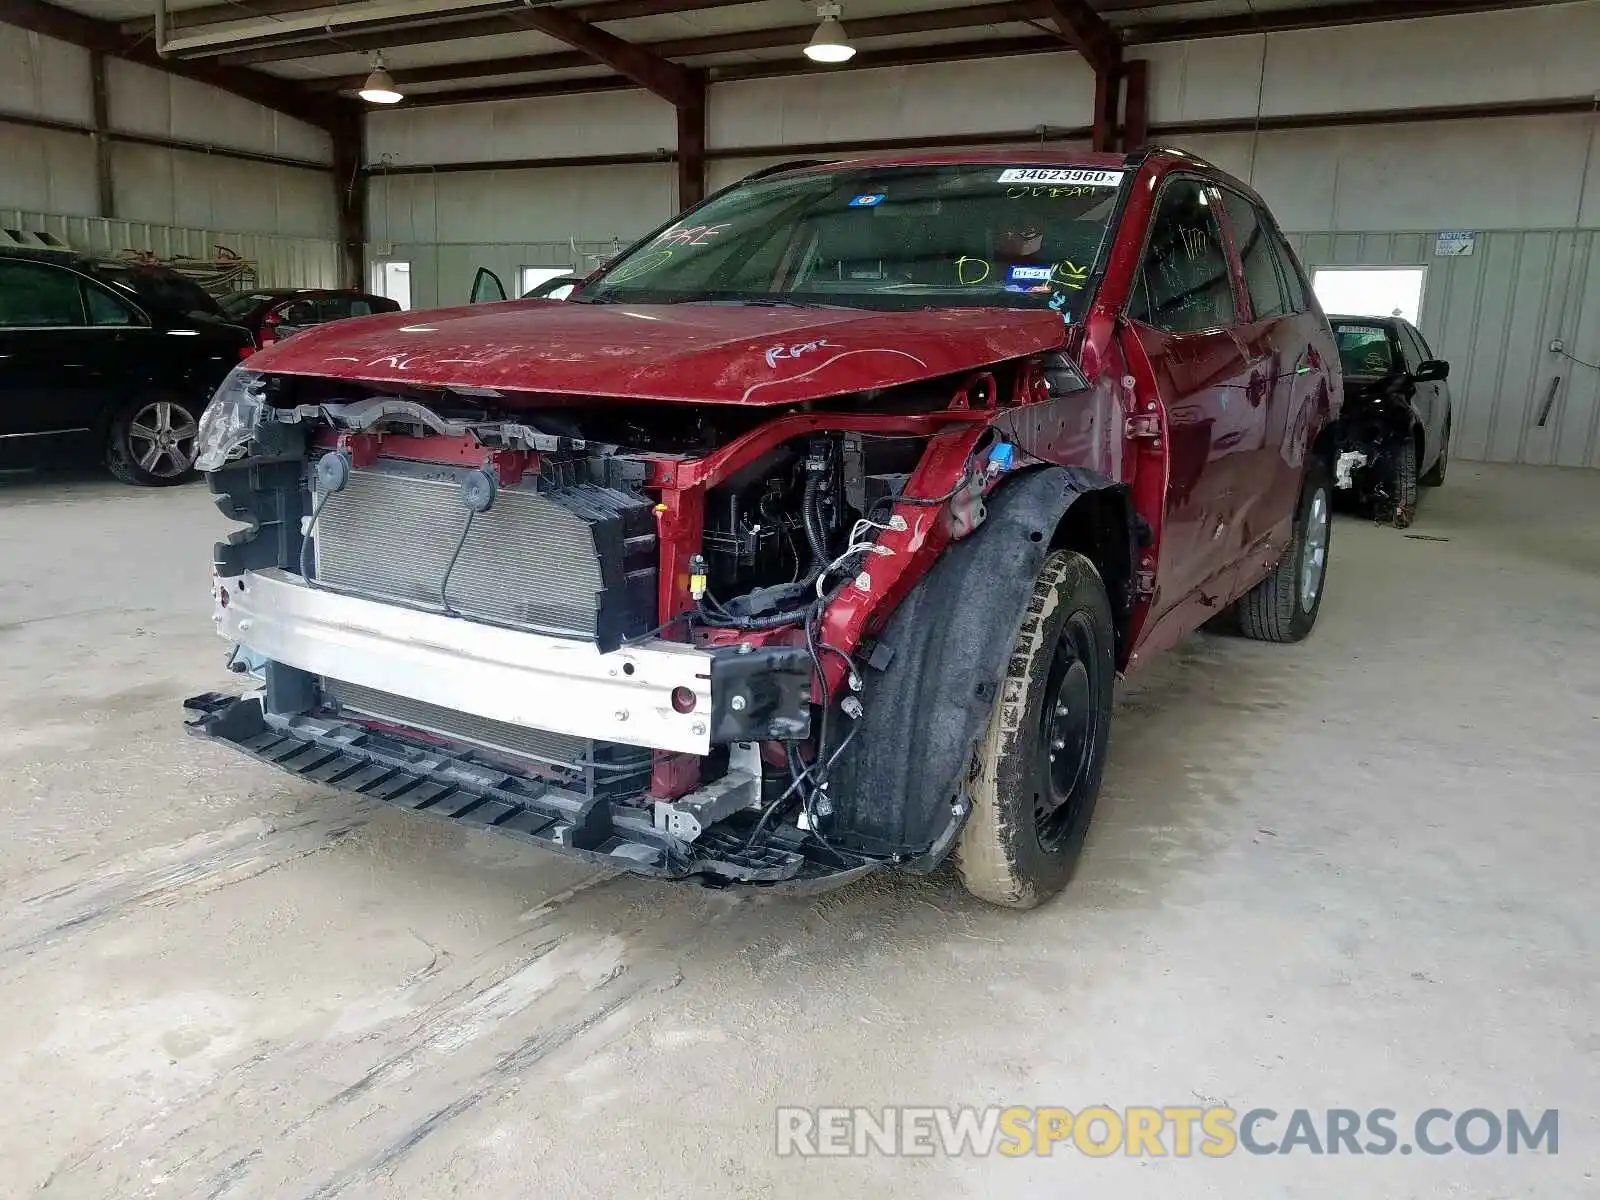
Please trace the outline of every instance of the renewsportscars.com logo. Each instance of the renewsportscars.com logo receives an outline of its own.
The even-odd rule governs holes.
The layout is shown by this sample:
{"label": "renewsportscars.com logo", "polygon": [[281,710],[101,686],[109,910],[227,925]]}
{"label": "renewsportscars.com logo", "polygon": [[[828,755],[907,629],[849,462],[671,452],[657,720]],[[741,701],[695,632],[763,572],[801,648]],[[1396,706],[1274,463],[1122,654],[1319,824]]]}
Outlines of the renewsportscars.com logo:
{"label": "renewsportscars.com logo", "polygon": [[1095,1157],[1228,1157],[1241,1151],[1253,1155],[1410,1155],[1559,1153],[1559,1110],[1428,1109],[1406,1121],[1390,1109],[1295,1109],[1285,1113],[1261,1107],[1242,1112],[1224,1106],[1135,1106],[1120,1110],[1095,1105],[1075,1112],[1061,1107],[885,1107],[781,1107],[776,1112],[776,1149],[779,1156],[1050,1156],[1057,1148]]}

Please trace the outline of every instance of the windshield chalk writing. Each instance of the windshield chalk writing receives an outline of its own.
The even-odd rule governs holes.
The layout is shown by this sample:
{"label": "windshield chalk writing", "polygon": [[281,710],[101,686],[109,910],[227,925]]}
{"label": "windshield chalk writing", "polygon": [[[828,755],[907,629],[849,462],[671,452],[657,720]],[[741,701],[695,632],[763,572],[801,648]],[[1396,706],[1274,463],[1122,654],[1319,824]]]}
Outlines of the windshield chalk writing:
{"label": "windshield chalk writing", "polygon": [[683,227],[676,227],[667,231],[657,239],[657,244],[665,246],[698,246],[707,244],[723,230],[729,227],[728,223]]}

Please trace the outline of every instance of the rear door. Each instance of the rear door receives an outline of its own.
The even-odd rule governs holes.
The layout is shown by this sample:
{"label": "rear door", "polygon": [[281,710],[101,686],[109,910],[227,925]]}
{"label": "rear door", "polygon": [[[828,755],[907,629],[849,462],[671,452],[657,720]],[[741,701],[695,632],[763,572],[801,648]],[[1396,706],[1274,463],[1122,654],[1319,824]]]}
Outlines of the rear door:
{"label": "rear door", "polygon": [[1235,416],[1252,371],[1236,328],[1239,318],[1235,280],[1218,216],[1222,194],[1206,181],[1179,175],[1168,179],[1160,195],[1130,295],[1124,348],[1130,360],[1148,374],[1167,408],[1168,486],[1153,615],[1160,616],[1197,594],[1203,604],[1224,600],[1232,558],[1225,536],[1234,502],[1231,457],[1239,450]]}
{"label": "rear door", "polygon": [[28,457],[30,439],[90,432],[95,426],[115,377],[106,353],[110,348],[101,332],[88,325],[79,275],[63,267],[29,261],[0,259],[0,438],[11,459]]}
{"label": "rear door", "polygon": [[1293,410],[1296,373],[1306,360],[1308,347],[1293,309],[1272,239],[1270,220],[1247,198],[1231,190],[1223,192],[1226,212],[1245,287],[1248,311],[1242,315],[1239,335],[1250,371],[1246,387],[1230,408],[1227,436],[1234,455],[1234,510],[1228,538],[1230,551],[1243,557],[1274,532],[1289,511],[1282,493],[1284,462],[1281,450],[1288,414]]}

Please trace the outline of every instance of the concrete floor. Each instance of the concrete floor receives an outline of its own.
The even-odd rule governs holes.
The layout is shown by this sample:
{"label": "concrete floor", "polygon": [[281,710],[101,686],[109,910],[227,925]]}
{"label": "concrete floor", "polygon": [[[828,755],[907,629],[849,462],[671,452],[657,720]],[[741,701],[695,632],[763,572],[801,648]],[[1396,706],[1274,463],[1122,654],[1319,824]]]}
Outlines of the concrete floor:
{"label": "concrete floor", "polygon": [[[309,787],[181,733],[180,698],[232,683],[208,620],[209,542],[225,528],[200,487],[148,493],[89,478],[0,481],[0,1096],[0,1195],[243,1197],[883,1196],[966,1197],[1572,1197],[1593,1193],[1600,1106],[1595,880],[1600,853],[1600,474],[1456,464],[1446,488],[1425,494],[1415,538],[1346,518],[1337,525],[1322,623],[1308,644],[1284,648],[1200,635],[1129,683],[1120,702],[1105,793],[1079,877],[1067,894],[1030,915],[990,910],[964,896],[952,875],[868,884],[808,901],[650,885]],[[960,1104],[1313,1108],[1560,1108],[1560,1154],[1551,1156],[1108,1158],[794,1160],[774,1157],[776,1104]]]}

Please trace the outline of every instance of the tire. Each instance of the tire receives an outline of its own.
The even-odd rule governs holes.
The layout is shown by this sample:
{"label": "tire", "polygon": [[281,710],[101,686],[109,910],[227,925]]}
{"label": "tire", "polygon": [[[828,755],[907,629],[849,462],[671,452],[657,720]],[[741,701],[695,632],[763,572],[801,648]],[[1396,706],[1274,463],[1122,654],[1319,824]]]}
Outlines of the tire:
{"label": "tire", "polygon": [[1100,574],[1088,558],[1073,552],[1053,552],[1044,562],[1016,639],[986,735],[979,746],[968,788],[973,807],[957,848],[956,863],[964,885],[972,895],[998,906],[1031,909],[1060,891],[1072,877],[1085,840],[1101,784],[1108,741],[1115,670],[1114,633],[1110,603]]}
{"label": "tire", "polygon": [[1433,487],[1442,486],[1445,481],[1447,471],[1451,431],[1450,424],[1447,419],[1437,457],[1433,466],[1419,480],[1420,486]]}
{"label": "tire", "polygon": [[1397,529],[1406,529],[1414,522],[1418,501],[1417,454],[1414,441],[1409,439],[1394,448],[1389,458],[1386,483],[1388,494],[1380,503],[1379,517]]}
{"label": "tire", "polygon": [[1331,482],[1326,464],[1320,459],[1311,459],[1304,476],[1290,543],[1271,572],[1237,602],[1234,613],[1238,633],[1255,640],[1280,643],[1298,642],[1308,636],[1316,621],[1323,595],[1331,530]]}
{"label": "tire", "polygon": [[106,463],[112,474],[122,482],[139,486],[169,486],[187,481],[193,474],[199,418],[201,406],[193,402],[160,395],[138,397],[120,410],[110,424],[106,450]]}

